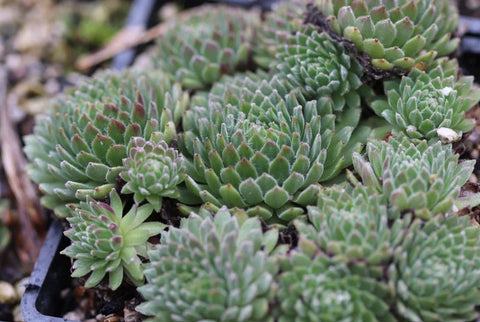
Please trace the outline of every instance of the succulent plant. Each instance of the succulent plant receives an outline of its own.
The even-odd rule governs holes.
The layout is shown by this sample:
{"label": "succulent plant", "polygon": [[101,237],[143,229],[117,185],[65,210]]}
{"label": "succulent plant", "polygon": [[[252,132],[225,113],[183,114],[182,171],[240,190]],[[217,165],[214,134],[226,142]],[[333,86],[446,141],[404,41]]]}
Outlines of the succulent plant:
{"label": "succulent plant", "polygon": [[190,12],[170,26],[163,36],[158,39],[157,44],[158,51],[154,58],[154,64],[175,75],[175,79],[181,83],[184,88],[189,89],[205,88],[215,82],[224,74],[229,74],[246,67],[250,59],[255,27],[259,20],[258,14],[250,11],[219,6],[203,6]]}
{"label": "succulent plant", "polygon": [[[159,70],[105,72],[83,82],[73,91],[57,99],[47,115],[39,117],[33,135],[26,137],[25,151],[31,162],[27,171],[43,193],[42,204],[68,220],[70,245],[61,252],[73,260],[73,277],[84,277],[88,288],[103,283],[116,291],[124,281],[135,285],[145,300],[136,309],[153,321],[461,321],[477,319],[476,307],[480,306],[480,240],[478,227],[469,227],[470,218],[457,215],[458,207],[480,205],[480,194],[459,194],[472,172],[475,161],[460,161],[450,144],[473,126],[465,112],[480,99],[480,90],[472,89],[472,79],[459,76],[457,61],[442,57],[454,52],[459,40],[452,35],[459,17],[448,0],[294,0],[281,3],[261,23],[259,12],[220,6],[205,6],[182,14],[166,23],[165,33],[157,40],[155,57],[149,63]],[[155,210],[163,216],[168,209],[162,198],[177,198],[182,219],[169,226],[149,218]],[[362,109],[362,101],[371,107],[377,115]],[[0,221],[0,250],[4,238]],[[365,157],[360,154],[370,137]],[[385,96],[375,92],[383,84]],[[356,173],[345,170],[353,164]]]}
{"label": "succulent plant", "polygon": [[320,32],[312,25],[306,25],[302,30],[287,38],[287,42],[278,46],[276,59],[280,62],[273,67],[279,75],[286,77],[293,86],[301,88],[307,99],[315,99],[325,96],[332,97],[336,111],[342,111],[345,105],[352,107],[360,107],[360,97],[356,90],[362,85],[361,77],[363,72],[361,65],[347,52],[345,47],[335,41],[325,32]]}
{"label": "succulent plant", "polygon": [[323,96],[331,96],[335,104],[335,109],[340,112],[346,103],[351,107],[358,107],[360,103],[360,97],[356,91],[362,84],[361,77],[364,69],[354,58],[350,56],[345,47],[331,38],[326,32],[321,32],[311,24],[303,24],[304,16],[309,2],[304,0],[280,2],[273,12],[268,13],[263,27],[259,32],[259,45],[255,46],[255,60],[263,67],[270,67],[275,73],[286,77],[294,87],[300,87],[307,99],[316,99]]}
{"label": "succulent plant", "polygon": [[474,321],[478,316],[475,307],[480,304],[480,243],[478,226],[470,226],[468,216],[461,217],[454,215],[447,218],[439,216],[424,224],[417,220],[413,223],[405,237],[402,247],[398,248],[395,252],[394,262],[388,273],[390,286],[396,291],[396,301],[394,308],[400,320],[417,321]]}
{"label": "succulent plant", "polygon": [[462,133],[471,129],[474,124],[473,120],[465,118],[465,112],[480,100],[480,89],[472,90],[473,77],[466,77],[458,78],[458,64],[456,60],[441,59],[437,61],[433,67],[426,72],[415,68],[400,80],[392,80],[384,82],[386,98],[380,97],[372,102],[371,106],[376,113],[382,116],[396,128],[404,132],[409,136],[415,138],[425,138],[429,139],[437,137],[439,128],[447,128],[456,132],[458,140]]}
{"label": "succulent plant", "polygon": [[347,108],[344,114],[337,116],[333,114],[334,104],[327,96],[315,101],[306,102],[300,91],[289,91],[285,82],[276,77],[260,81],[243,76],[226,78],[212,89],[206,107],[196,106],[186,113],[183,119],[184,132],[180,141],[186,160],[186,186],[205,202],[210,202],[218,206],[245,208],[250,215],[259,215],[270,222],[279,221],[286,222],[305,212],[302,206],[314,203],[319,189],[318,182],[324,182],[335,177],[342,169],[351,163],[351,151],[360,151],[370,129],[362,126],[357,127],[361,111],[357,108]]}
{"label": "succulent plant", "polygon": [[87,197],[87,202],[81,202],[79,206],[72,206],[74,214],[67,219],[71,228],[64,233],[71,241],[71,245],[64,249],[61,253],[70,257],[73,261],[73,270],[72,277],[81,277],[91,273],[85,283],[85,287],[93,287],[100,283],[107,274],[109,278],[109,286],[113,291],[120,286],[125,273],[136,286],[144,283],[144,277],[141,267],[141,262],[139,255],[146,256],[147,240],[151,237],[160,233],[165,226],[158,222],[144,222],[152,214],[153,208],[149,203],[140,207],[135,205],[123,216],[124,207],[118,194],[113,190],[109,193],[110,205]]}
{"label": "succulent plant", "polygon": [[126,170],[119,174],[126,183],[121,190],[122,194],[134,193],[134,202],[139,203],[146,199],[154,208],[157,213],[161,209],[163,197],[174,198],[178,198],[180,193],[177,187],[184,179],[184,172],[183,159],[175,148],[169,148],[166,142],[157,138],[147,141],[141,137],[136,137],[132,139],[132,147],[129,147],[129,158],[124,159],[123,164]]}
{"label": "succulent plant", "polygon": [[279,285],[278,295],[279,311],[279,322],[302,321],[396,321],[389,311],[390,304],[393,300],[392,295],[387,285],[372,278],[353,274],[344,264],[334,264],[315,247],[311,247],[310,243],[303,243],[301,236],[300,249],[295,250],[290,253],[288,264],[282,267],[282,274],[277,278]]}
{"label": "succulent plant", "polygon": [[153,316],[152,321],[269,321],[269,303],[272,298],[274,287],[274,278],[277,268],[276,263],[268,255],[276,245],[279,233],[274,229],[263,233],[259,218],[244,218],[247,216],[232,216],[226,208],[222,208],[213,216],[209,213],[191,214],[189,218],[183,219],[180,228],[171,228],[162,235],[161,243],[148,252],[149,263],[144,270],[148,282],[138,289],[147,301],[138,306],[137,310],[149,316]]}
{"label": "succulent plant", "polygon": [[38,183],[43,194],[42,203],[46,208],[53,209],[58,217],[65,217],[69,215],[65,204],[85,200],[87,195],[97,199],[105,198],[116,183],[120,173],[124,170],[122,160],[128,156],[127,146],[131,138],[138,135],[148,140],[153,132],[160,132],[165,141],[170,142],[176,137],[175,128],[182,112],[188,107],[189,96],[181,91],[179,84],[173,84],[163,72],[144,72],[127,70],[120,73],[109,71],[96,75],[93,79],[84,81],[72,92],[58,99],[49,113],[38,118],[33,134],[25,138],[26,145],[25,151],[31,162],[27,170],[30,177]]}
{"label": "succulent plant", "polygon": [[474,161],[463,161],[459,163],[459,156],[454,153],[450,145],[443,145],[439,142],[430,145],[424,140],[411,141],[405,135],[398,138],[390,137],[388,142],[371,140],[367,146],[368,162],[357,153],[353,153],[353,162],[355,169],[360,175],[364,184],[373,188],[383,195],[389,205],[401,212],[411,211],[418,217],[427,220],[437,213],[447,213],[452,210],[453,204],[460,191],[460,187],[467,181],[473,171]]}
{"label": "succulent plant", "polygon": [[385,265],[389,263],[393,255],[393,251],[402,239],[404,231],[409,222],[400,220],[390,223],[388,221],[387,209],[381,197],[371,189],[359,185],[354,188],[335,186],[327,188],[321,191],[318,198],[318,206],[308,206],[308,216],[309,222],[298,221],[294,224],[299,234],[309,241],[313,242],[323,253],[328,254],[333,262],[346,264],[353,272],[360,274],[378,278],[382,276]]}
{"label": "succulent plant", "polygon": [[257,40],[253,49],[254,54],[253,59],[261,68],[268,69],[276,63],[276,55],[280,47],[286,44],[291,35],[301,30],[303,25],[304,15],[308,1],[306,0],[292,0],[288,1],[278,1],[272,11],[265,14],[265,18],[261,26],[257,32]]}
{"label": "succulent plant", "polygon": [[415,66],[419,67],[427,66],[437,57],[445,56],[453,52],[459,44],[459,39],[451,36],[458,23],[458,14],[456,8],[450,0],[372,0],[317,0],[316,3],[324,18],[334,32],[352,41],[358,50],[366,53],[370,58],[373,66],[384,70],[395,68],[408,70]]}

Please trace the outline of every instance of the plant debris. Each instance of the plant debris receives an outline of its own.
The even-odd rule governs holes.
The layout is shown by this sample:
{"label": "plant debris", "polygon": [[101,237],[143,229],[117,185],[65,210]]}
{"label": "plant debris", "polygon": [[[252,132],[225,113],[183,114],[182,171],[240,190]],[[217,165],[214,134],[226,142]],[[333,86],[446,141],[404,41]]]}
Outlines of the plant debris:
{"label": "plant debris", "polygon": [[366,53],[358,51],[352,41],[349,40],[339,35],[332,30],[327,19],[317,7],[312,4],[308,4],[306,16],[304,22],[306,24],[313,24],[321,31],[326,32],[333,39],[347,48],[348,52],[350,52],[363,67],[365,71],[363,75],[363,82],[368,85],[374,87],[379,87],[374,84],[380,84],[385,80],[395,78],[399,78],[406,74],[405,70],[395,68],[389,71],[378,68],[373,66],[370,59]]}

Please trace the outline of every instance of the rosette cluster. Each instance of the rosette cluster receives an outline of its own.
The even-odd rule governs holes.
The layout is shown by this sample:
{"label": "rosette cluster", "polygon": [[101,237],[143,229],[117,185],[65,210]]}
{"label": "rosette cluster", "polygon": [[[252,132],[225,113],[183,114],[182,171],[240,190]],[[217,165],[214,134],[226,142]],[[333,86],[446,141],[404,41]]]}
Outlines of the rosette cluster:
{"label": "rosette cluster", "polygon": [[422,69],[430,64],[437,57],[449,55],[458,47],[459,39],[452,36],[458,24],[458,13],[452,2],[447,0],[427,0],[423,1],[391,0],[387,1],[375,0],[371,1],[363,0],[318,0],[316,3],[320,11],[325,17],[326,21],[334,32],[352,41],[358,50],[367,54],[370,58],[372,66],[385,70],[396,68],[408,70],[416,66]]}
{"label": "rosette cluster", "polygon": [[378,97],[370,104],[373,110],[384,118],[397,129],[402,131],[412,138],[423,138],[430,139],[438,136],[437,132],[443,128],[449,129],[457,133],[456,137],[460,138],[462,133],[471,130],[474,124],[474,120],[465,118],[465,113],[480,100],[480,90],[472,89],[473,77],[466,77],[458,78],[458,63],[454,60],[440,59],[427,72],[415,68],[408,75],[401,78],[384,82],[384,89],[386,97]]}
{"label": "rosette cluster", "polygon": [[441,215],[424,224],[417,220],[410,228],[400,248],[395,251],[394,264],[388,269],[389,285],[396,290],[397,299],[394,307],[400,319],[411,321],[454,321],[468,321],[475,320],[478,315],[475,308],[480,302],[480,247],[478,226],[470,226],[468,217],[451,216],[445,219]]}
{"label": "rosette cluster", "polygon": [[152,205],[134,206],[123,216],[124,207],[118,194],[113,189],[110,194],[110,204],[93,200],[88,197],[86,202],[81,202],[79,207],[75,206],[73,213],[68,219],[71,228],[64,233],[72,243],[61,253],[70,257],[73,261],[73,270],[72,277],[80,277],[90,274],[85,283],[85,287],[93,287],[99,284],[108,274],[108,285],[113,291],[121,285],[125,273],[131,282],[137,285],[143,284],[144,278],[139,255],[146,256],[147,241],[151,236],[158,235],[165,226],[158,222],[145,222],[153,211]]}
{"label": "rosette cluster", "polygon": [[278,277],[279,285],[278,299],[279,303],[279,322],[296,321],[395,321],[395,317],[389,312],[389,307],[394,299],[387,285],[370,277],[353,274],[345,264],[333,264],[320,250],[300,241],[300,247],[291,253],[281,275]]}
{"label": "rosette cluster", "polygon": [[25,151],[31,162],[27,171],[31,178],[39,184],[40,189],[44,194],[41,202],[46,208],[53,209],[57,216],[65,217],[69,214],[64,204],[85,200],[87,195],[97,199],[104,199],[115,186],[120,174],[124,169],[122,160],[128,156],[127,148],[131,138],[139,136],[148,139],[156,132],[169,142],[176,138],[176,125],[179,121],[182,112],[189,106],[189,96],[181,90],[180,85],[171,83],[167,74],[159,71],[145,72],[127,70],[120,73],[109,71],[98,74],[93,78],[85,80],[72,92],[56,99],[52,109],[46,114],[39,117],[33,134],[25,138],[26,145]]}
{"label": "rosette cluster", "polygon": [[253,48],[254,55],[252,59],[262,68],[267,69],[275,65],[277,52],[282,46],[286,44],[291,35],[302,29],[305,11],[308,0],[292,0],[290,1],[283,1],[276,3],[272,11],[265,14],[264,20],[258,31],[258,41]]}
{"label": "rosette cluster", "polygon": [[161,70],[106,72],[80,84],[77,89],[58,99],[48,114],[39,118],[33,135],[27,137],[25,151],[31,162],[27,171],[44,193],[43,204],[68,220],[70,245],[62,252],[73,260],[73,277],[85,277],[87,287],[95,287],[107,278],[110,290],[118,289],[126,276],[145,299],[136,309],[154,321],[467,321],[476,319],[480,300],[480,230],[463,214],[480,204],[480,195],[462,188],[472,174],[475,161],[462,161],[450,144],[472,128],[473,122],[464,117],[480,97],[470,78],[460,76],[457,61],[444,57],[454,51],[459,41],[452,36],[459,17],[447,0],[296,0],[281,3],[261,21],[258,12],[221,6],[207,6],[182,13],[162,26],[153,60]]}
{"label": "rosette cluster", "polygon": [[274,277],[277,269],[273,259],[268,256],[275,246],[278,238],[278,232],[274,230],[263,232],[259,219],[232,215],[225,207],[213,215],[209,213],[201,212],[201,216],[194,214],[183,220],[180,228],[171,228],[162,235],[161,243],[148,252],[149,263],[144,270],[148,283],[138,289],[147,301],[136,308],[144,314],[155,317],[150,321],[269,321],[269,306],[274,290]]}
{"label": "rosette cluster", "polygon": [[243,208],[251,215],[258,215],[269,221],[289,221],[305,211],[302,206],[315,203],[319,189],[318,183],[333,179],[344,168],[351,164],[351,152],[361,150],[370,128],[359,126],[360,108],[348,108],[343,115],[334,115],[334,103],[327,97],[307,102],[299,90],[288,90],[288,84],[277,77],[260,81],[243,76],[234,78],[226,78],[212,89],[205,106],[195,106],[183,116],[184,133],[181,138],[187,167],[186,183],[191,192],[198,196],[205,202],[210,202],[216,205]]}
{"label": "rosette cluster", "polygon": [[379,195],[370,189],[360,185],[354,188],[334,186],[321,191],[318,198],[318,205],[308,207],[308,222],[298,221],[295,226],[300,234],[316,245],[336,263],[344,263],[353,270],[371,276],[380,277],[383,273],[383,266],[390,261],[395,248],[402,239],[402,233],[405,225],[400,219],[392,224],[387,223],[389,218],[387,208]]}
{"label": "rosette cluster", "polygon": [[459,163],[459,156],[453,152],[450,145],[443,145],[439,142],[429,145],[424,140],[412,142],[404,136],[397,138],[392,137],[387,141],[370,141],[367,146],[368,162],[358,154],[354,154],[353,161],[355,169],[361,177],[363,184],[372,187],[387,200],[388,204],[401,212],[412,212],[417,216],[424,219],[429,219],[437,213],[447,213],[451,211],[455,200],[458,196],[461,187],[471,175],[475,161],[463,161]]}
{"label": "rosette cluster", "polygon": [[122,161],[125,169],[119,176],[127,182],[122,188],[121,193],[126,194],[134,193],[134,202],[139,203],[146,199],[154,208],[156,212],[160,211],[163,197],[174,198],[179,198],[180,194],[177,186],[184,180],[184,172],[183,159],[176,149],[168,147],[166,142],[157,138],[147,141],[140,137],[132,138],[132,145],[129,149],[130,156]]}
{"label": "rosette cluster", "polygon": [[[371,245],[383,245],[385,238],[375,241],[378,220],[375,215],[370,216],[376,223],[371,223],[372,228],[366,236],[367,242],[356,238],[366,226],[357,219],[352,223],[358,230],[351,229],[352,238],[347,239],[349,223],[333,224],[330,228],[322,219],[328,215],[322,216],[324,207],[318,207],[315,212],[309,211],[309,219],[315,220],[314,228],[305,223],[296,222],[299,229],[299,244],[282,262],[281,272],[278,276],[279,321],[338,321],[347,319],[363,321],[428,321],[451,320],[472,321],[477,317],[476,307],[480,301],[478,297],[480,290],[480,270],[478,264],[480,257],[479,227],[470,226],[468,217],[436,215],[427,222],[407,216],[390,227],[384,227],[390,234],[389,249],[380,256],[373,256]],[[351,198],[347,192],[334,188],[327,194],[340,198],[337,202],[342,205],[348,197],[364,204],[367,200],[374,201],[376,193],[362,191],[355,187]],[[323,242],[326,229],[334,231],[335,235],[329,234],[328,243]],[[332,205],[329,209],[348,209],[348,207]],[[358,217],[358,210],[352,208],[353,213],[346,216]],[[319,222],[324,225],[316,231]],[[349,220],[343,217],[337,222]],[[327,203],[333,202],[327,197]],[[384,203],[375,201],[376,205]]]}
{"label": "rosette cluster", "polygon": [[272,13],[268,13],[263,27],[258,36],[260,43],[256,46],[255,59],[261,67],[268,68],[275,74],[287,78],[292,87],[298,87],[304,94],[306,99],[316,99],[326,96],[331,97],[334,103],[336,111],[342,111],[345,105],[352,107],[360,107],[360,98],[358,90],[362,84],[363,67],[349,52],[345,46],[333,39],[327,32],[312,24],[304,24],[308,1],[299,0],[279,3]]}
{"label": "rosette cluster", "polygon": [[288,37],[286,43],[278,46],[276,57],[279,63],[274,66],[274,70],[281,76],[285,76],[292,85],[301,89],[307,99],[315,99],[327,96],[332,98],[336,111],[342,111],[345,105],[349,107],[360,107],[360,95],[356,92],[362,84],[361,77],[363,73],[363,68],[347,51],[343,45],[336,42],[325,32],[320,32],[312,25],[306,25],[298,32]]}
{"label": "rosette cluster", "polygon": [[245,69],[251,60],[252,43],[256,26],[259,22],[259,16],[253,12],[237,8],[217,6],[204,6],[189,12],[180,19],[176,20],[157,41],[157,52],[154,58],[154,64],[174,75],[175,80],[179,81],[185,89],[193,89],[204,88],[219,80],[222,75],[231,74],[240,69]]}

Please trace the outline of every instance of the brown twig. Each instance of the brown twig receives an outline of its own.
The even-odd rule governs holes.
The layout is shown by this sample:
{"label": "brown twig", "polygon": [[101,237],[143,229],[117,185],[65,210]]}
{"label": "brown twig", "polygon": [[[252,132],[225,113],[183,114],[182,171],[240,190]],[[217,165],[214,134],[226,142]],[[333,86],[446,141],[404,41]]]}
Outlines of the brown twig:
{"label": "brown twig", "polygon": [[394,68],[391,70],[383,70],[372,65],[370,57],[365,53],[358,50],[357,49],[352,41],[343,37],[332,30],[326,16],[315,6],[312,4],[308,4],[306,15],[304,22],[306,24],[311,24],[321,31],[325,32],[336,42],[344,46],[346,49],[357,61],[364,69],[364,73],[362,77],[363,82],[373,87],[378,86],[383,83],[384,80],[399,78],[405,74],[405,70]]}
{"label": "brown twig", "polygon": [[86,71],[98,64],[111,58],[122,51],[150,42],[165,34],[168,29],[179,20],[185,19],[191,13],[190,9],[180,13],[177,16],[159,24],[147,30],[140,26],[133,26],[127,27],[119,31],[116,36],[101,49],[95,53],[85,56],[80,57],[77,61],[75,65],[76,68],[82,71]]}
{"label": "brown twig", "polygon": [[15,245],[19,258],[26,267],[32,267],[38,255],[46,230],[45,216],[39,204],[35,188],[25,173],[26,161],[22,152],[20,140],[12,124],[8,114],[7,85],[7,74],[4,68],[0,68],[0,137],[2,158],[5,174],[16,201],[18,216],[15,234]]}
{"label": "brown twig", "polygon": [[92,54],[85,56],[80,57],[75,64],[76,68],[81,71],[87,71],[94,66],[106,60],[111,58],[117,54],[127,49],[135,46],[141,43],[139,41],[145,32],[143,27],[138,26],[131,27],[127,27],[118,32],[112,40],[104,47],[98,51]]}

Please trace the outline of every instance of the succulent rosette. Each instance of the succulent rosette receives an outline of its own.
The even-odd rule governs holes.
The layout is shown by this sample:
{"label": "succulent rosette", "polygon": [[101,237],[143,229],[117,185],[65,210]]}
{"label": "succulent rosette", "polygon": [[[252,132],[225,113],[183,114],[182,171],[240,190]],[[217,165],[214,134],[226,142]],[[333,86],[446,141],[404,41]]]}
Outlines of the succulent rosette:
{"label": "succulent rosette", "polygon": [[258,81],[240,76],[235,78],[227,78],[212,89],[206,107],[196,106],[186,113],[183,119],[184,132],[181,138],[181,144],[186,160],[186,184],[190,191],[206,202],[245,209],[251,215],[259,215],[269,221],[288,221],[305,212],[303,206],[316,202],[320,182],[328,181],[338,175],[342,169],[350,164],[352,151],[360,151],[371,129],[358,125],[360,114],[359,108],[350,108],[341,116],[334,115],[334,104],[328,97],[306,102],[300,91],[289,91],[287,83],[275,77],[269,80]]}
{"label": "succulent rosette", "polygon": [[356,91],[362,84],[361,77],[364,69],[346,50],[344,46],[336,42],[325,32],[320,32],[312,25],[306,25],[302,30],[288,37],[286,44],[278,46],[276,59],[280,62],[273,67],[279,75],[286,77],[293,86],[301,88],[307,99],[315,99],[325,96],[330,96],[333,100],[336,111],[342,111],[345,105],[349,107],[360,107],[360,96]]}
{"label": "succulent rosette", "polygon": [[341,111],[346,104],[350,107],[360,107],[360,97],[356,90],[362,85],[361,77],[364,70],[359,63],[349,54],[344,46],[331,38],[326,32],[322,32],[312,25],[303,23],[308,1],[299,0],[290,2],[282,2],[266,17],[265,26],[259,33],[260,44],[256,48],[256,54],[255,58],[262,66],[266,65],[276,73],[287,78],[293,87],[300,87],[307,99],[316,99],[323,96],[332,96],[337,111]]}
{"label": "succulent rosette", "polygon": [[291,252],[287,263],[282,269],[282,273],[278,278],[279,284],[278,299],[279,307],[278,314],[280,322],[301,321],[395,321],[394,316],[388,311],[393,300],[393,296],[387,285],[372,278],[354,274],[343,264],[334,264],[318,249],[307,243],[303,243],[301,236],[298,249]]}
{"label": "succulent rosette", "polygon": [[263,233],[259,219],[231,215],[226,208],[221,208],[213,217],[210,213],[198,215],[193,212],[189,218],[183,219],[180,228],[171,228],[162,235],[161,243],[147,253],[150,263],[143,269],[148,283],[138,289],[147,301],[138,306],[137,310],[146,315],[154,317],[149,321],[270,321],[269,304],[272,299],[274,288],[274,276],[278,270],[273,258],[268,256],[277,244],[278,232],[274,229]]}
{"label": "succulent rosette", "polygon": [[139,255],[146,256],[147,240],[152,236],[157,235],[163,230],[164,225],[158,222],[145,222],[153,211],[153,207],[148,204],[140,207],[134,206],[123,216],[124,207],[118,194],[113,189],[110,193],[110,204],[94,200],[88,197],[86,202],[81,202],[79,206],[73,206],[73,214],[67,219],[71,227],[64,233],[71,240],[71,245],[61,252],[73,259],[73,270],[72,277],[80,277],[90,274],[85,283],[85,287],[93,287],[99,284],[108,274],[108,285],[113,291],[121,285],[125,273],[136,286],[144,283],[144,277],[141,267],[142,262]]}
{"label": "succulent rosette", "polygon": [[459,39],[452,36],[458,24],[458,14],[455,6],[450,0],[390,0],[386,1],[378,0],[369,1],[365,0],[317,0],[315,3],[334,32],[352,41],[357,49],[367,54],[370,58],[372,66],[385,70],[396,68],[409,70],[415,66],[420,67],[426,67],[437,57],[449,55],[456,49],[459,43]]}
{"label": "succulent rosette", "polygon": [[174,75],[175,79],[181,83],[185,89],[195,89],[207,87],[219,79],[223,74],[232,74],[236,71],[246,67],[250,61],[255,28],[259,21],[258,13],[241,9],[221,6],[203,6],[189,12],[169,26],[164,35],[157,40],[157,52],[154,57],[154,64]]}
{"label": "succulent rosette", "polygon": [[58,217],[65,217],[69,214],[65,204],[77,202],[91,196],[96,199],[104,199],[116,184],[120,174],[124,169],[122,160],[128,156],[127,147],[132,137],[138,136],[148,139],[154,132],[159,132],[163,139],[169,142],[176,138],[176,125],[179,121],[182,112],[189,106],[189,96],[182,92],[179,84],[172,84],[167,75],[161,72],[143,72],[132,70],[127,70],[120,73],[109,71],[98,74],[93,78],[84,81],[72,92],[57,99],[51,110],[38,118],[33,134],[25,138],[26,145],[25,151],[31,162],[27,170],[30,177],[39,184],[40,189],[44,194],[41,202],[46,208],[53,209]]}
{"label": "succulent rosette", "polygon": [[411,321],[474,321],[478,316],[475,307],[480,304],[480,246],[479,231],[477,226],[470,226],[469,216],[461,217],[455,215],[447,218],[439,216],[424,224],[417,220],[410,228],[404,239],[402,246],[396,250],[393,264],[390,268],[388,273],[390,286],[396,290],[396,302],[394,307],[399,319]]}
{"label": "succulent rosette", "polygon": [[313,242],[323,253],[328,254],[333,262],[345,264],[353,271],[359,274],[378,278],[382,276],[384,268],[391,260],[395,248],[403,238],[403,232],[410,221],[397,220],[392,223],[387,222],[389,218],[385,204],[379,195],[371,189],[359,185],[354,188],[334,186],[322,190],[318,197],[318,205],[308,207],[308,222],[302,221],[296,221],[295,226],[300,235],[307,240]]}
{"label": "succulent rosette", "polygon": [[160,211],[163,197],[174,198],[178,198],[180,194],[177,186],[184,180],[184,172],[183,159],[179,154],[177,150],[168,146],[166,142],[157,138],[147,141],[139,136],[132,139],[132,147],[129,148],[129,158],[124,159],[123,162],[125,169],[119,176],[127,182],[122,189],[122,194],[134,193],[134,202],[139,203],[146,199],[154,208],[156,212]]}
{"label": "succulent rosette", "polygon": [[392,80],[384,82],[385,98],[381,97],[374,100],[371,104],[372,109],[379,115],[383,117],[397,129],[402,131],[411,137],[431,139],[437,137],[439,129],[446,128],[457,133],[457,140],[461,137],[462,133],[472,129],[474,124],[473,120],[465,118],[465,112],[480,100],[480,90],[472,89],[473,77],[464,77],[458,78],[458,64],[456,60],[441,59],[437,61],[435,65],[427,71],[422,71],[415,68],[410,73],[399,80]]}
{"label": "succulent rosette", "polygon": [[364,184],[373,188],[383,195],[389,205],[401,212],[412,212],[420,218],[427,220],[439,212],[445,214],[453,210],[454,201],[458,196],[461,187],[471,175],[475,161],[463,161],[459,163],[459,156],[453,152],[450,145],[443,145],[439,142],[429,146],[425,140],[410,141],[405,135],[398,138],[390,137],[389,142],[373,140],[367,144],[367,161],[358,154],[354,152],[353,161],[355,169],[359,174]]}
{"label": "succulent rosette", "polygon": [[280,47],[284,45],[292,35],[301,30],[303,25],[303,21],[305,18],[304,14],[307,8],[308,0],[292,0],[290,1],[279,1],[275,6],[271,12],[266,13],[261,26],[257,32],[257,42],[253,48],[254,56],[254,60],[261,68],[268,69],[276,63],[276,55]]}

